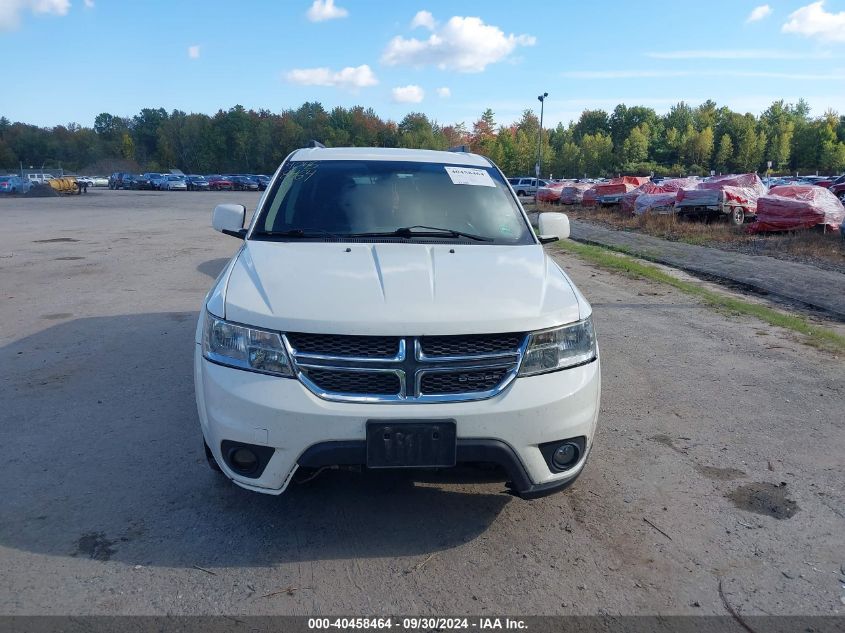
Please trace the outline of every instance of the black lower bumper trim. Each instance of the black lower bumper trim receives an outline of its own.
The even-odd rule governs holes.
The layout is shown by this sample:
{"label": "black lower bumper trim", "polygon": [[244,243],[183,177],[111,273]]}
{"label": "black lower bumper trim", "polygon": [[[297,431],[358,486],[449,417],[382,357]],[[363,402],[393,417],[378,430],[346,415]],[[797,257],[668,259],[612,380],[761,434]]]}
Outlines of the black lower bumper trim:
{"label": "black lower bumper trim", "polygon": [[[580,471],[569,478],[541,484],[533,484],[524,466],[513,449],[503,441],[492,439],[458,439],[456,459],[457,463],[493,463],[503,468],[507,473],[509,490],[517,496],[528,499],[538,498],[565,489],[576,480]],[[366,443],[362,441],[333,441],[313,445],[304,451],[298,460],[299,467],[314,469],[324,467],[342,465],[366,465]]]}

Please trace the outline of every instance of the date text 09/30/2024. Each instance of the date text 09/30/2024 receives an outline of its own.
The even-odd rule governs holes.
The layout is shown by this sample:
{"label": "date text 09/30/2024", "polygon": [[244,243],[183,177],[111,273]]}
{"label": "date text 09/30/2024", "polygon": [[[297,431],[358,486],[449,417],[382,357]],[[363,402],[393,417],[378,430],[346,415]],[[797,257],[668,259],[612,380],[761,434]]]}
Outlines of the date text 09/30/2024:
{"label": "date text 09/30/2024", "polygon": [[400,618],[380,617],[364,618],[308,618],[308,629],[312,630],[347,629],[384,629],[417,630],[421,629],[430,630],[434,629],[439,630],[458,629],[469,630],[473,629],[482,630],[525,630],[527,626],[524,620],[508,618],[490,617],[469,618],[463,617],[454,618],[438,617],[406,617]]}

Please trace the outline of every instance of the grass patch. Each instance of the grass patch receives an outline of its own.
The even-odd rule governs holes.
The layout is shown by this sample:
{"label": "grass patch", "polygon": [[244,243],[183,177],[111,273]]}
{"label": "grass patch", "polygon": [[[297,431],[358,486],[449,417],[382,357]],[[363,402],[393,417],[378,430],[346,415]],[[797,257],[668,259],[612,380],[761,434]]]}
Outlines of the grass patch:
{"label": "grass patch", "polygon": [[690,282],[679,279],[652,265],[636,260],[607,248],[566,240],[557,243],[561,250],[574,254],[603,268],[635,277],[644,278],[671,286],[687,294],[697,297],[711,307],[736,315],[751,316],[773,326],[790,330],[802,335],[805,342],[815,347],[838,353],[845,353],[845,337],[828,329],[812,324],[803,316],[786,314],[763,305],[724,295]]}

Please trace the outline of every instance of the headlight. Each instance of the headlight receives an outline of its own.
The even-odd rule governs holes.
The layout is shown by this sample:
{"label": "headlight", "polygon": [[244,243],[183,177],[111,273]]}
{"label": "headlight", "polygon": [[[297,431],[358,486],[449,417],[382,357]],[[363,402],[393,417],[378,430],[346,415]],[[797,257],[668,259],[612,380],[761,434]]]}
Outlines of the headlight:
{"label": "headlight", "polygon": [[203,336],[203,356],[214,362],[236,368],[279,376],[292,377],[293,375],[288,357],[279,333],[231,323],[206,312]]}
{"label": "headlight", "polygon": [[536,332],[530,334],[527,349],[520,368],[519,376],[529,376],[558,370],[590,362],[596,358],[596,341],[591,316],[581,321],[564,327]]}

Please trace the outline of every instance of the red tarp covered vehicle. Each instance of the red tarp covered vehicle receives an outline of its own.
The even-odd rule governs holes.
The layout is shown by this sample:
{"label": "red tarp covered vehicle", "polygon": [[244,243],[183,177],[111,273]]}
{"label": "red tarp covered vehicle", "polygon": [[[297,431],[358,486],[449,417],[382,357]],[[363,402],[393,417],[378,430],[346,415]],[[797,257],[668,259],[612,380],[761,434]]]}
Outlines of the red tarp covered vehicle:
{"label": "red tarp covered vehicle", "polygon": [[554,182],[538,188],[536,195],[536,202],[553,203],[559,203],[561,196],[561,191],[567,183],[563,182]]}
{"label": "red tarp covered vehicle", "polygon": [[772,188],[769,193],[760,197],[757,202],[757,221],[748,228],[749,232],[785,231],[808,228],[818,225],[822,225],[836,231],[845,219],[845,208],[838,198],[826,188],[812,185],[785,185]]}
{"label": "red tarp covered vehicle", "polygon": [[570,183],[562,188],[560,196],[560,203],[570,205],[582,203],[584,192],[593,187],[592,183]]}
{"label": "red tarp covered vehicle", "polygon": [[649,213],[655,214],[669,214],[674,213],[674,209],[676,192],[657,192],[643,194],[637,197],[635,201],[634,214],[641,215]]}
{"label": "red tarp covered vehicle", "polygon": [[597,202],[601,205],[607,205],[620,204],[623,195],[628,192],[650,181],[650,177],[638,177],[626,176],[612,179],[608,182],[596,185]]}
{"label": "red tarp covered vehicle", "polygon": [[714,216],[727,215],[733,224],[741,225],[747,215],[755,215],[757,208],[757,199],[766,192],[766,187],[755,172],[747,174],[718,176],[699,183],[693,188],[682,188],[677,193],[675,206],[678,213],[682,215]]}
{"label": "red tarp covered vehicle", "polygon": [[[638,211],[636,202],[641,195],[674,193],[683,188],[693,188],[699,182],[697,178],[684,178],[668,179],[664,180],[658,184],[651,182],[647,182],[623,195],[621,202],[621,209],[623,213],[640,214],[647,211]],[[660,203],[659,207],[664,207],[667,205]],[[674,195],[671,200],[674,202]]]}
{"label": "red tarp covered vehicle", "polygon": [[597,192],[595,186],[591,186],[583,191],[581,203],[583,207],[592,207],[596,206],[597,202]]}

